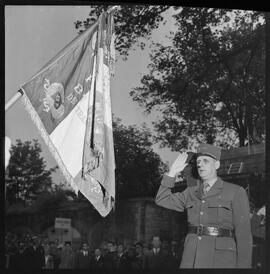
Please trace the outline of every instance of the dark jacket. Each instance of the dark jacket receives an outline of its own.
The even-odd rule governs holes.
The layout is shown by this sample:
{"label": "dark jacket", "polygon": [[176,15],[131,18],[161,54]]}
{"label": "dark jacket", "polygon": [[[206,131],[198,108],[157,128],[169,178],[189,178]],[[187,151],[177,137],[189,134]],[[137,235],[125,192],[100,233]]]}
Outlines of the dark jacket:
{"label": "dark jacket", "polygon": [[90,269],[90,265],[91,259],[90,254],[88,251],[88,255],[84,255],[82,251],[78,251],[75,255],[74,262],[74,268],[77,269]]}
{"label": "dark jacket", "polygon": [[251,268],[252,242],[249,203],[247,195],[244,189],[237,185],[225,182],[220,177],[205,196],[202,192],[202,185],[199,181],[196,186],[188,187],[181,193],[172,193],[171,189],[174,185],[174,178],[164,175],[162,182],[156,197],[156,203],[161,206],[181,212],[187,209],[188,223],[195,226],[203,225],[208,226],[218,226],[222,228],[233,229],[235,234],[235,239],[228,237],[198,236],[195,234],[187,234],[184,245],[184,249],[180,268]]}
{"label": "dark jacket", "polygon": [[148,269],[154,269],[158,270],[165,269],[163,270],[167,269],[167,264],[166,259],[167,255],[161,248],[159,252],[155,254],[152,249],[145,257],[145,268]]}
{"label": "dark jacket", "polygon": [[91,269],[96,270],[105,268],[104,267],[104,260],[103,256],[100,256],[98,260],[94,255],[91,259],[90,264]]}
{"label": "dark jacket", "polygon": [[131,269],[131,258],[128,257],[126,253],[123,253],[122,256],[120,256],[117,254],[114,258],[115,262],[114,260],[114,265],[116,269]]}
{"label": "dark jacket", "polygon": [[116,252],[107,252],[104,256],[104,264],[103,264],[105,269],[111,269],[116,268],[115,264],[116,256]]}
{"label": "dark jacket", "polygon": [[25,266],[29,269],[42,269],[45,265],[45,255],[44,248],[41,246],[39,246],[35,248],[32,246],[30,246],[25,249],[24,254],[25,262]]}

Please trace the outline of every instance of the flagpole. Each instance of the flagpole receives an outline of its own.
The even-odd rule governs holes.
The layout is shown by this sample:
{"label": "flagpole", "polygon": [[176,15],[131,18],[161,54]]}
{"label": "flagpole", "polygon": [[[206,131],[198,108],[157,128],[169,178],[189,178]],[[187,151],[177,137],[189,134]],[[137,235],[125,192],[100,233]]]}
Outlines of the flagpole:
{"label": "flagpole", "polygon": [[11,98],[9,99],[7,103],[5,103],[5,111],[6,111],[24,94],[22,90],[20,90],[22,89],[18,90],[16,94]]}

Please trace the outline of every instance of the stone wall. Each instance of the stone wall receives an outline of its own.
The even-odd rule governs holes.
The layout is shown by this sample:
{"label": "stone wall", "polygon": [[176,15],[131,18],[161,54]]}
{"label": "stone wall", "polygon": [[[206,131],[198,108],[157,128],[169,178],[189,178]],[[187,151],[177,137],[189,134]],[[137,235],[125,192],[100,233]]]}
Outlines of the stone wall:
{"label": "stone wall", "polygon": [[153,198],[139,198],[137,199],[132,199],[117,201],[115,208],[107,217],[103,218],[91,207],[89,202],[77,204],[72,203],[55,209],[29,214],[24,213],[16,214],[15,213],[6,215],[6,229],[9,231],[21,226],[31,229],[34,233],[39,234],[54,226],[54,221],[56,217],[71,218],[71,226],[80,233],[81,241],[87,241],[92,247],[96,247],[105,240],[116,240],[121,241],[125,244],[136,241],[150,241],[152,236],[157,235],[166,240],[180,240],[186,229],[186,220],[185,213],[180,213],[162,208],[156,205]]}

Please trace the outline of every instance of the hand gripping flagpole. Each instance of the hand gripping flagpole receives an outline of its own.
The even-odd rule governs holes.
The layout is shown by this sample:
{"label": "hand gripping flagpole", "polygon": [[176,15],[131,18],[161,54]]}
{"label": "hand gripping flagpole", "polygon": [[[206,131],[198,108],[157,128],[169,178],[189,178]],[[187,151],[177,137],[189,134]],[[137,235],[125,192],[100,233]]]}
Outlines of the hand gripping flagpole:
{"label": "hand gripping flagpole", "polygon": [[[22,90],[20,90],[22,89],[18,90],[16,94],[12,97],[9,99],[7,103],[5,103],[5,111],[6,111],[17,102],[20,97],[24,95],[22,94],[24,94]],[[105,12],[110,13],[115,10],[118,6],[113,6],[111,7]]]}

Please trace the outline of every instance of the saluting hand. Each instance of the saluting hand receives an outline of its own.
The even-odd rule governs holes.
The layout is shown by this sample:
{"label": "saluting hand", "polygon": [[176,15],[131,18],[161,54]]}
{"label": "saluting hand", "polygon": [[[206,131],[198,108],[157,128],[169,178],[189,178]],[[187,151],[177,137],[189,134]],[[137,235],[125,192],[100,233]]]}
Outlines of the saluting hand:
{"label": "saluting hand", "polygon": [[168,176],[173,177],[174,177],[184,169],[188,164],[186,162],[188,156],[189,155],[185,152],[182,153],[181,152],[174,162],[171,167],[168,173]]}

